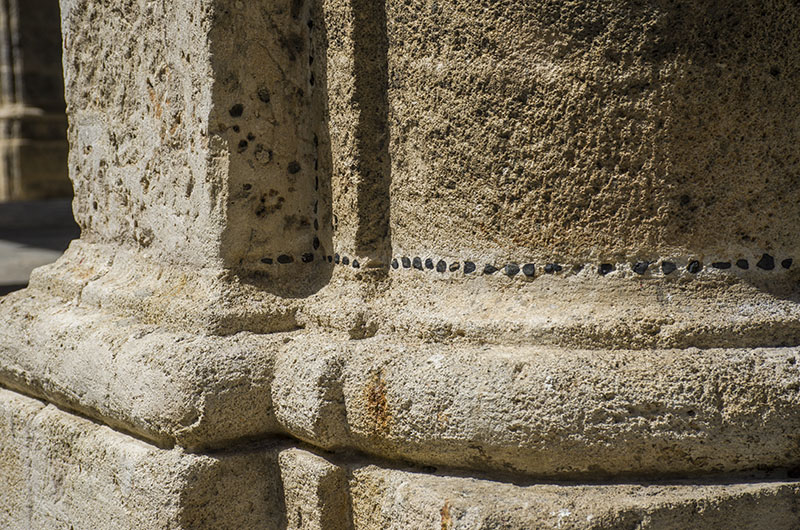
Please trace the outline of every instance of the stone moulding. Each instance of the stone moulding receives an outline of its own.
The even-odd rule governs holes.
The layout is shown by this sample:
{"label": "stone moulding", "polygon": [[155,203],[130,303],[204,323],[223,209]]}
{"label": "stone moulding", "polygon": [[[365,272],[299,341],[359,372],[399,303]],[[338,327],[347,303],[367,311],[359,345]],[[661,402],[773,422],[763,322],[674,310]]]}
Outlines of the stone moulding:
{"label": "stone moulding", "polygon": [[796,435],[800,430],[800,350],[796,348],[759,348],[596,350],[549,347],[425,343],[378,335],[356,342],[345,335],[310,329],[270,334],[202,335],[170,331],[73,300],[59,303],[45,291],[30,290],[6,296],[0,303],[6,324],[0,334],[0,381],[5,386],[40,397],[166,447],[179,445],[195,452],[276,435],[288,435],[325,450],[355,450],[381,458],[431,465],[547,477],[683,475],[738,472],[756,469],[793,468],[800,459]]}

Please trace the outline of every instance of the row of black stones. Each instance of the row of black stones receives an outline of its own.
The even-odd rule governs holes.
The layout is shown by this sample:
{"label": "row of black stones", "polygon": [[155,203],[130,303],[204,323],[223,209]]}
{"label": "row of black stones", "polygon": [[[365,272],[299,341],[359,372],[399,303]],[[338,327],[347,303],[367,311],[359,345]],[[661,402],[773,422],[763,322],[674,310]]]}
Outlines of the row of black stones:
{"label": "row of black stones", "polygon": [[[434,270],[439,273],[456,272],[462,268],[462,263],[458,261],[452,262],[448,265],[446,261],[440,259],[435,264],[433,259],[428,258],[423,261],[420,257],[409,257],[405,256],[398,259],[394,258],[391,263],[391,268],[398,269]],[[490,275],[502,270],[505,275],[512,277],[520,273],[527,277],[535,277],[536,268],[533,263],[528,263],[521,266],[515,263],[510,263],[501,268],[486,263],[483,268],[483,274]],[[337,253],[332,256],[324,256],[323,261],[352,267],[356,269],[360,269],[360,264],[357,259],[350,260],[348,256],[341,256]],[[764,254],[756,264],[757,268],[767,271],[775,270],[775,259],[768,254]],[[632,270],[636,273],[641,275],[645,274],[653,262],[642,261],[632,264]],[[668,275],[676,271],[678,267],[676,263],[671,261],[661,261],[661,270],[664,275]],[[698,274],[703,268],[703,264],[698,260],[692,260],[687,264],[686,269],[689,273]],[[564,268],[555,262],[544,265],[544,273],[551,274],[561,272]],[[470,274],[476,271],[478,267],[473,261],[463,261],[463,274]],[[598,274],[604,276],[615,270],[614,265],[606,263],[598,266]],[[733,264],[729,262],[713,262],[710,266],[715,269],[725,270],[732,268]],[[277,264],[289,264],[295,261],[294,257],[284,254],[277,257]],[[747,259],[740,259],[735,262],[735,266],[743,270],[747,270],[751,267]],[[309,263],[314,261],[314,253],[306,253],[301,256],[302,263]],[[790,257],[779,262],[782,268],[789,269],[794,261]],[[262,258],[262,263],[273,264],[274,260],[270,258]]]}

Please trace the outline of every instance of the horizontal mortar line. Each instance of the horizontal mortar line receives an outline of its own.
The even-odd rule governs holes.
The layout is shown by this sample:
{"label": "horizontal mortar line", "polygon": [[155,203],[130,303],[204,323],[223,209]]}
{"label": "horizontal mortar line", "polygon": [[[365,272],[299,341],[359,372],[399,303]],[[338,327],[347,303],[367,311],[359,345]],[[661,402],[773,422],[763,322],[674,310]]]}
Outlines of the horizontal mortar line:
{"label": "horizontal mortar line", "polygon": [[[403,256],[393,258],[390,264],[375,268],[400,270],[401,269],[413,269],[425,272],[454,273],[461,271],[463,275],[492,275],[499,271],[509,277],[518,276],[532,278],[536,277],[537,267],[535,263],[511,262],[498,266],[492,263],[485,263],[481,269],[473,260],[456,260],[449,263],[443,259],[427,258]],[[697,274],[708,267],[718,270],[727,270],[735,268],[745,271],[750,269],[750,262],[744,258],[734,261],[714,261],[706,265],[701,260],[690,259],[684,269],[691,274]],[[356,269],[362,268],[358,259],[336,253],[332,255],[318,255],[313,252],[302,253],[299,261],[303,263],[313,263],[318,257],[321,261],[343,266],[351,266]],[[660,271],[665,277],[679,270],[675,261],[670,260],[630,261],[630,270],[639,275],[647,274],[653,265],[660,265]],[[585,265],[567,266],[568,270],[578,272],[586,268],[596,268],[597,275],[604,276],[618,269],[616,265],[611,263],[601,263],[597,265]],[[281,254],[275,259],[268,257],[262,258],[261,262],[267,265],[288,265],[297,261],[292,254]],[[777,269],[774,257],[765,252],[754,266],[759,269],[767,272]],[[566,267],[558,263],[546,263],[543,268],[545,274],[555,274],[563,271]],[[780,267],[785,270],[791,269],[794,258],[786,258],[780,261]]]}

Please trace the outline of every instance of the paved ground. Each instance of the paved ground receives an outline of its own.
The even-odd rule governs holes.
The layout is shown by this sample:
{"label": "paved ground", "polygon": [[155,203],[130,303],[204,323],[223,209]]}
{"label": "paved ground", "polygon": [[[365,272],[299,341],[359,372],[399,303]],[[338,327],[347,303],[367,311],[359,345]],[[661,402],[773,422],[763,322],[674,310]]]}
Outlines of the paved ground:
{"label": "paved ground", "polygon": [[61,200],[0,203],[0,296],[25,287],[32,269],[56,260],[68,246],[69,242],[79,236],[79,230],[72,217],[70,199]]}

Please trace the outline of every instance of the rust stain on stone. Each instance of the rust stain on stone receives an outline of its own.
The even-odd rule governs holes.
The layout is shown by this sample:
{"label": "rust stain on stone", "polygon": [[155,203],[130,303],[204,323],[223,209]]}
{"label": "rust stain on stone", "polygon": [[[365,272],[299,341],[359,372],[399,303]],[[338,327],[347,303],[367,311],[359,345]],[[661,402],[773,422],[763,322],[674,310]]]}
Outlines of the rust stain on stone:
{"label": "rust stain on stone", "polygon": [[388,406],[386,391],[386,383],[383,377],[383,373],[380,371],[372,375],[365,389],[365,397],[368,416],[372,419],[373,427],[376,432],[384,432],[388,431],[391,417]]}
{"label": "rust stain on stone", "polygon": [[440,511],[441,517],[441,530],[452,530],[452,520],[450,512],[450,505],[449,500],[446,500],[443,506]]}

